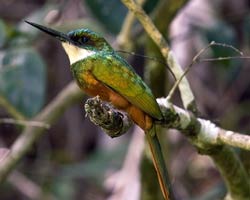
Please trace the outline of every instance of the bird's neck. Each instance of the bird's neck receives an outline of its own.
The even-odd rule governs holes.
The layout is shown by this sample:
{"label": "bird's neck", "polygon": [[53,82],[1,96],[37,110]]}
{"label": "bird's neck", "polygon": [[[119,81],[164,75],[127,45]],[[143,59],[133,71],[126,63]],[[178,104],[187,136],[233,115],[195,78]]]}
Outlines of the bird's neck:
{"label": "bird's neck", "polygon": [[97,52],[95,51],[89,50],[77,47],[77,46],[72,45],[68,43],[63,42],[62,45],[65,51],[68,56],[70,62],[70,66],[71,65],[90,56],[94,55]]}

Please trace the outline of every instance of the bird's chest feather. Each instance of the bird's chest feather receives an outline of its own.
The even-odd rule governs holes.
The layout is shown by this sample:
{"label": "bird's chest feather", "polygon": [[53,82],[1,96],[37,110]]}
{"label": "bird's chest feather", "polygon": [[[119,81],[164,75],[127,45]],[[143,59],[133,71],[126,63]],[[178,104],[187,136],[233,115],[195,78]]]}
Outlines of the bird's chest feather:
{"label": "bird's chest feather", "polygon": [[92,72],[94,65],[98,64],[98,62],[94,62],[94,63],[87,60],[82,61],[84,62],[80,62],[75,64],[71,66],[71,70],[76,81],[79,86],[84,92],[90,96],[100,96],[101,99],[105,101],[112,102],[115,107],[119,108],[125,108],[129,103],[126,99],[109,87],[102,82],[96,79]]}
{"label": "bird's chest feather", "polygon": [[96,86],[100,84],[98,82],[96,79],[92,74],[93,64],[94,66],[94,64],[86,59],[85,59],[81,61],[73,64],[72,66],[71,64],[71,69],[73,76],[75,79],[80,88],[84,90],[87,93],[91,95],[94,93],[96,93],[95,90],[97,90]]}
{"label": "bird's chest feather", "polygon": [[[105,71],[105,68],[109,67],[112,63],[107,63],[106,59],[102,58],[97,52],[96,54],[83,59],[71,65],[71,69],[72,73],[80,88],[84,90],[85,92],[90,91],[92,92],[90,93],[96,93],[95,90],[100,90],[100,85],[103,85],[102,91],[106,86],[103,83],[97,80],[98,78],[93,75],[93,71],[98,68],[98,71]],[[101,73],[104,74],[105,76],[105,73]]]}

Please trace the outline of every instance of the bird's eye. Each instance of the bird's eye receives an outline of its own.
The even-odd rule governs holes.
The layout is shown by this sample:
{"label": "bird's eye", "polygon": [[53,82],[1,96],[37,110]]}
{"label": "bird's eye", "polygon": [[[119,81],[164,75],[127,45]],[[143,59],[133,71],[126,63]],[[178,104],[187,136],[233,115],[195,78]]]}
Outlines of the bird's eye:
{"label": "bird's eye", "polygon": [[80,37],[78,40],[78,41],[80,44],[84,44],[88,42],[89,40],[89,38],[87,37]]}

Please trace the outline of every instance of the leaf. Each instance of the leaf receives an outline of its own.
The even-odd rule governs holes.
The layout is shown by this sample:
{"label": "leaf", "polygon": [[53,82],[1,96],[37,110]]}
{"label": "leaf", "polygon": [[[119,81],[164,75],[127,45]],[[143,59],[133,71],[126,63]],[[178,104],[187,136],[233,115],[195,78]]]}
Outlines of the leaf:
{"label": "leaf", "polygon": [[159,1],[160,0],[156,0],[152,1],[150,0],[148,0],[144,3],[143,8],[146,12],[147,14],[148,12],[148,14],[152,12],[155,7],[156,7]]}
{"label": "leaf", "polygon": [[110,32],[114,33],[118,33],[121,28],[122,23],[126,15],[127,11],[126,7],[119,1],[115,0],[108,0],[110,1],[104,0],[86,0],[86,4],[88,5],[92,12],[97,18]]}
{"label": "leaf", "polygon": [[[208,29],[204,29],[204,34],[208,42],[213,41],[214,41],[218,43],[223,43],[227,44],[232,45],[235,47],[237,47],[236,35],[235,31],[231,26],[226,23],[222,21],[218,21],[216,24]],[[222,47],[214,47],[212,49],[215,57],[219,57],[226,56],[235,55],[235,51],[231,50],[233,49]]]}
{"label": "leaf", "polygon": [[45,95],[45,81],[46,77],[45,68],[44,62],[34,49],[30,48],[20,48],[13,50],[9,50],[1,57],[0,62],[0,95],[2,95],[16,107],[16,109],[28,117],[32,117],[40,110],[44,103]]}
{"label": "leaf", "polygon": [[[218,43],[222,43],[234,46],[235,48],[239,48],[237,46],[237,42],[236,33],[232,26],[222,21],[218,21],[218,22],[208,29],[204,29],[204,35],[207,41],[214,41]],[[220,61],[216,62],[217,69],[216,67],[217,76],[219,76],[222,81],[223,79],[228,82],[232,82],[237,76],[241,70],[242,62],[242,60],[238,59],[227,59],[229,60]],[[217,46],[211,48],[212,56],[212,57],[216,58],[223,57],[235,56],[239,56],[240,55],[230,48],[229,48]]]}
{"label": "leaf", "polygon": [[[123,23],[123,22],[128,10],[120,1],[114,0],[108,0],[110,1],[104,0],[88,0],[84,1],[88,6],[92,12],[96,17],[110,32],[115,34],[119,32]],[[144,6],[146,13],[151,12],[158,2],[158,0],[153,1],[149,0],[145,2]]]}

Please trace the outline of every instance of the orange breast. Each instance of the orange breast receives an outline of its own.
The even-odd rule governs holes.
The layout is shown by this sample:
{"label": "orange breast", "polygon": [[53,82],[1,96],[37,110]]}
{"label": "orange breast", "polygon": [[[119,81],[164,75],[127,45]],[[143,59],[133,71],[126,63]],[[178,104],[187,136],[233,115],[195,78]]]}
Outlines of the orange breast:
{"label": "orange breast", "polygon": [[126,99],[118,93],[99,81],[92,75],[90,71],[85,73],[81,74],[81,78],[84,80],[85,84],[83,85],[79,85],[82,90],[87,94],[90,96],[100,96],[101,99],[105,101],[110,102],[118,109],[124,110],[124,111],[128,113],[134,122],[143,129],[146,130],[150,129],[152,125],[152,119],[144,112],[137,107],[133,105]]}

